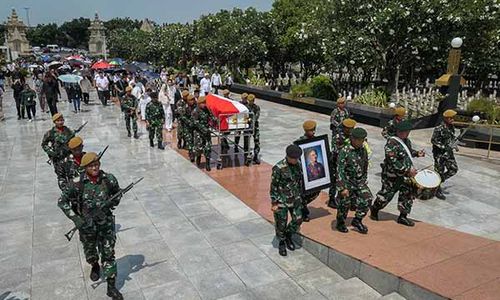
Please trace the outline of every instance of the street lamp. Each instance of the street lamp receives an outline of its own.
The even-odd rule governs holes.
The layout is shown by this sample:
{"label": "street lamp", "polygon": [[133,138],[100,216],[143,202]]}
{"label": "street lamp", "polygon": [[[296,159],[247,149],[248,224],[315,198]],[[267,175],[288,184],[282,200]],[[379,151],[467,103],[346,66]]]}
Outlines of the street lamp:
{"label": "street lamp", "polygon": [[463,41],[460,37],[456,37],[454,38],[453,38],[451,42],[451,46],[456,49],[461,47],[463,43]]}

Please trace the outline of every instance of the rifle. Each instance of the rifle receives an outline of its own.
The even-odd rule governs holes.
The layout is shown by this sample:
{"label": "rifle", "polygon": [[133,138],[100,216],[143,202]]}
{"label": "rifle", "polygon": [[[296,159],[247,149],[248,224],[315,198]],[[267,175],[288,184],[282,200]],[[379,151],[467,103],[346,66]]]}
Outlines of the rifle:
{"label": "rifle", "polygon": [[88,122],[87,120],[86,122],[79,127],[74,131],[75,134],[80,132],[86,125]]}
{"label": "rifle", "polygon": [[[134,186],[144,179],[144,177],[140,177],[137,181],[131,183],[126,187],[122,189],[107,200],[106,204],[102,206],[99,210],[93,210],[88,213],[84,216],[86,219],[91,218],[97,217],[101,218],[105,217],[103,210],[105,208],[109,208],[113,202],[115,200],[121,197],[126,193],[131,190]],[[74,226],[70,231],[65,234],[65,236],[68,240],[70,242],[74,234],[78,229],[78,227]]]}
{"label": "rifle", "polygon": [[460,141],[470,128],[471,127],[466,127],[468,128],[463,129],[459,135],[455,138],[453,144],[452,142],[451,148],[455,150],[455,151],[459,151],[458,144]]}

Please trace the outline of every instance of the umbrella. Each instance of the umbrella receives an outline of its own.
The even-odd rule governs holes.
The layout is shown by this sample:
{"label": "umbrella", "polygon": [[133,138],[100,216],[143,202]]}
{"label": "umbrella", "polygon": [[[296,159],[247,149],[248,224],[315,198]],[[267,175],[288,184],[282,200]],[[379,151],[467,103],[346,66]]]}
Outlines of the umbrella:
{"label": "umbrella", "polygon": [[105,61],[100,61],[93,64],[91,68],[94,69],[108,69],[114,67],[107,62]]}
{"label": "umbrella", "polygon": [[111,65],[113,65],[117,66],[122,65],[124,64],[124,60],[120,58],[113,58],[110,62]]}
{"label": "umbrella", "polygon": [[80,76],[72,74],[66,74],[58,77],[59,80],[65,83],[79,83],[83,78]]}
{"label": "umbrella", "polygon": [[127,64],[122,67],[127,71],[131,73],[135,73],[141,70],[142,69],[138,66],[134,64]]}
{"label": "umbrella", "polygon": [[144,76],[144,77],[152,79],[155,79],[160,77],[160,75],[151,71],[145,71],[142,73]]}
{"label": "umbrella", "polygon": [[63,65],[61,62],[57,61],[54,61],[50,63],[49,62],[48,67],[52,69],[54,68],[58,68]]}
{"label": "umbrella", "polygon": [[143,62],[133,62],[134,65],[138,67],[140,68],[138,69],[145,70],[149,70],[151,71],[155,68],[153,66]]}
{"label": "umbrella", "polygon": [[69,60],[74,60],[83,61],[83,57],[80,55],[74,55],[72,56],[66,57],[66,60],[71,61]]}

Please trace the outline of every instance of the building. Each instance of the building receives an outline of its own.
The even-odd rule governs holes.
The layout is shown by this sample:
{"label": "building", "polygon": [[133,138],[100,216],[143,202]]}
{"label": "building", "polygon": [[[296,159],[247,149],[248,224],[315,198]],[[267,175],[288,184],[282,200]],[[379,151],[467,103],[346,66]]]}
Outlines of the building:
{"label": "building", "polygon": [[102,21],[99,18],[97,12],[93,21],[92,20],[89,29],[90,33],[89,42],[89,55],[94,56],[106,56],[106,45],[105,28]]}
{"label": "building", "polygon": [[145,18],[142,22],[140,29],[141,30],[149,33],[153,32],[154,28],[154,26],[149,19]]}
{"label": "building", "polygon": [[10,52],[10,58],[15,59],[21,56],[29,56],[31,53],[31,48],[26,36],[27,26],[19,19],[15,9],[12,9],[11,15],[5,24],[6,30],[6,37],[7,47]]}

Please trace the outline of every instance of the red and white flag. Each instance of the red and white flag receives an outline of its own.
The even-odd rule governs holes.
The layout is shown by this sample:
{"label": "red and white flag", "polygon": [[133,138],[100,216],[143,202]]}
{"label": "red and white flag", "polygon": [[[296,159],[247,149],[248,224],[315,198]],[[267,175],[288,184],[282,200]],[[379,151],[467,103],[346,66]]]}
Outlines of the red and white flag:
{"label": "red and white flag", "polygon": [[232,100],[218,95],[212,94],[206,95],[206,100],[207,106],[214,115],[216,117],[220,120],[220,126],[219,131],[225,131],[231,129],[243,129],[249,126],[243,121],[248,117],[248,108],[244,105],[237,101]]}

